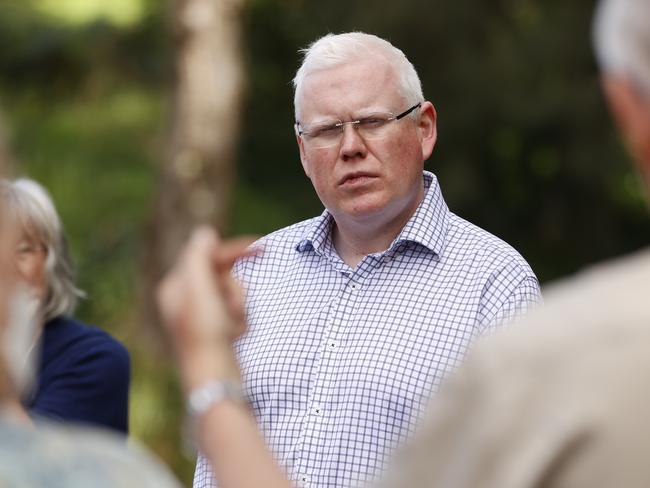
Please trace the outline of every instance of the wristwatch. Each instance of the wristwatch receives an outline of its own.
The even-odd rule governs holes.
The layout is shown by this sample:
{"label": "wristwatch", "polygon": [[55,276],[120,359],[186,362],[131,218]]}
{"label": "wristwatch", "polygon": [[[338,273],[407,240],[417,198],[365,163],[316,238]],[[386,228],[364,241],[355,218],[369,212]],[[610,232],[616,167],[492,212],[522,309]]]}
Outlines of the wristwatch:
{"label": "wristwatch", "polygon": [[245,403],[241,385],[238,381],[232,380],[210,380],[189,392],[186,406],[188,415],[193,418],[197,418],[206,412],[214,405],[224,400],[230,400],[241,404]]}

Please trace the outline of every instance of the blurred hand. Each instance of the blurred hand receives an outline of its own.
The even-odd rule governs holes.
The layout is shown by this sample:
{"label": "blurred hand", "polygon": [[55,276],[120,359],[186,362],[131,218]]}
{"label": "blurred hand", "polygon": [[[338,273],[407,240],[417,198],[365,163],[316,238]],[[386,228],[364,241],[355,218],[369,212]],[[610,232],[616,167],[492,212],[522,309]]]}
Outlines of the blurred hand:
{"label": "blurred hand", "polygon": [[193,232],[174,267],[163,280],[159,286],[157,295],[159,308],[167,330],[178,357],[186,390],[194,388],[211,379],[239,379],[239,373],[231,346],[233,340],[245,331],[243,291],[230,274],[231,267],[238,258],[256,253],[248,250],[253,238],[243,238],[222,242],[215,231],[207,227],[202,227]]}

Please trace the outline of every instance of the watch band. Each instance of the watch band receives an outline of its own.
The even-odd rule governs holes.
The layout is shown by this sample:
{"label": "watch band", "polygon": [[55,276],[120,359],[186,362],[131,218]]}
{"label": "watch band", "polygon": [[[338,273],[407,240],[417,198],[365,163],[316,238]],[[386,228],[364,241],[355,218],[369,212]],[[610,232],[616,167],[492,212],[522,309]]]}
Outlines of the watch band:
{"label": "watch band", "polygon": [[189,416],[195,418],[203,414],[214,405],[224,400],[231,400],[238,403],[244,403],[244,398],[241,386],[239,382],[234,380],[210,380],[202,385],[190,391],[187,400],[187,412]]}

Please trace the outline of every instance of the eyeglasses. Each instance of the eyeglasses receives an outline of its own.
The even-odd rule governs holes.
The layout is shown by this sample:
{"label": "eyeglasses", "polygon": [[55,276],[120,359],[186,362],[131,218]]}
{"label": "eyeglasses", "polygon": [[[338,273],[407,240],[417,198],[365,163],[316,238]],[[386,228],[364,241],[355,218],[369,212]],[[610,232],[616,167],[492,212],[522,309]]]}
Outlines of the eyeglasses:
{"label": "eyeglasses", "polygon": [[29,241],[22,241],[15,247],[14,252],[15,258],[19,261],[23,261],[31,258],[35,255],[46,251],[46,247],[41,244],[34,243]]}
{"label": "eyeglasses", "polygon": [[387,112],[373,113],[359,119],[345,122],[338,120],[325,122],[301,127],[300,122],[296,122],[297,131],[299,135],[309,147],[316,148],[324,148],[336,146],[340,143],[346,125],[350,125],[357,130],[360,136],[367,140],[383,139],[387,134],[387,129],[391,122],[400,120],[421,106],[421,101],[403,112],[397,115]]}

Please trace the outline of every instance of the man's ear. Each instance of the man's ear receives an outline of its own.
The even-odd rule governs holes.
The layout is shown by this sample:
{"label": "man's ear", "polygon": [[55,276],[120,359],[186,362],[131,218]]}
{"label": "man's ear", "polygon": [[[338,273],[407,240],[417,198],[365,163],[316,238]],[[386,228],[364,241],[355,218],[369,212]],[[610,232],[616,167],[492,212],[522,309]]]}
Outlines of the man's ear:
{"label": "man's ear", "polygon": [[309,167],[303,141],[301,137],[298,132],[297,126],[294,124],[294,131],[299,149],[300,158],[303,169],[307,177],[310,178]]}
{"label": "man's ear", "polygon": [[602,81],[604,91],[610,108],[626,142],[628,147],[646,178],[650,177],[650,101],[630,82],[623,78],[605,74]]}
{"label": "man's ear", "polygon": [[436,111],[431,102],[425,101],[419,109],[418,130],[420,134],[422,149],[422,154],[423,160],[427,160],[430,156],[437,141],[437,124],[436,126],[437,116]]}

